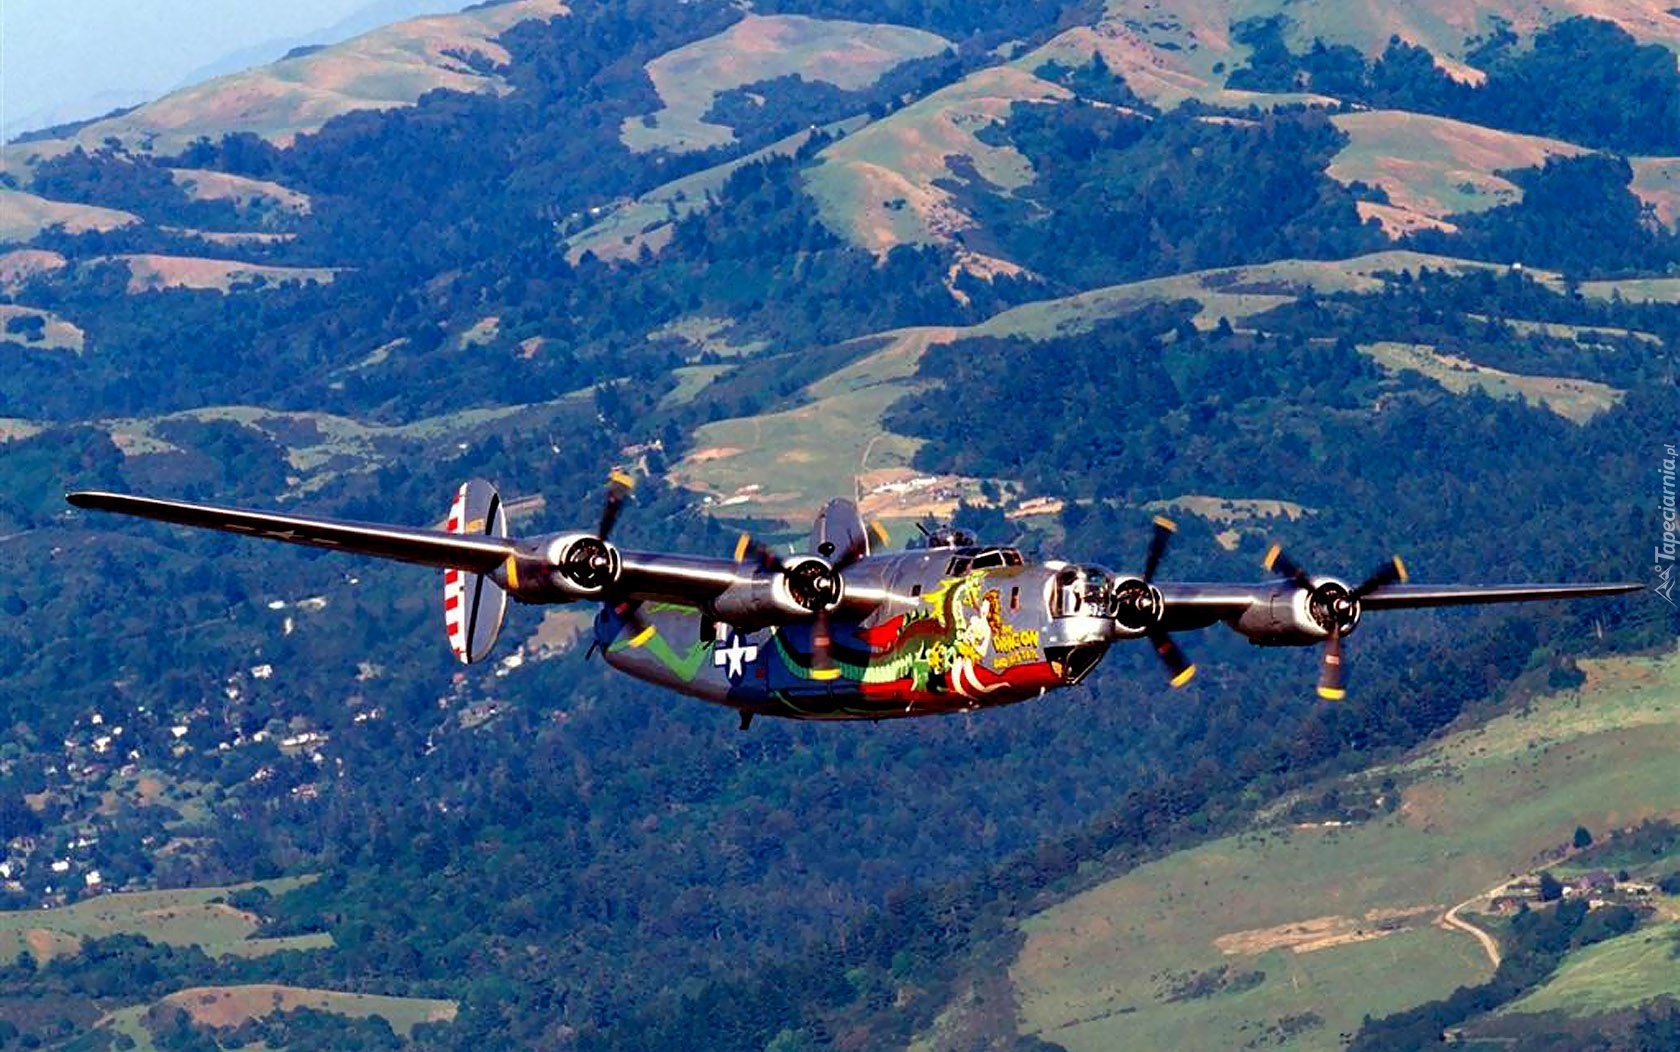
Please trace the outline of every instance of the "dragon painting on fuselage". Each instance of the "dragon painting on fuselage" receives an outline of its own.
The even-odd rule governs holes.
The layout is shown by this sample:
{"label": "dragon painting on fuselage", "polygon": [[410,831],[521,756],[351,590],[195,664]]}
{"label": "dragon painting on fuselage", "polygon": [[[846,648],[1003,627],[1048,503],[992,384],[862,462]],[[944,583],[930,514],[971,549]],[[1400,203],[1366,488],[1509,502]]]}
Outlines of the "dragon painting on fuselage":
{"label": "dragon painting on fuselage", "polygon": [[[683,623],[701,624],[697,609],[660,604],[641,611],[659,629],[650,644],[634,648],[627,624],[607,608],[597,621],[596,638],[611,663],[628,671],[651,659],[695,692],[730,705],[765,714],[847,718],[869,715],[880,718],[973,708],[1022,700],[1064,682],[1062,668],[1049,661],[1040,646],[1040,628],[1021,597],[1028,591],[1032,602],[1042,605],[1042,580],[1036,588],[1020,564],[975,569],[942,579],[924,593],[914,585],[915,608],[855,623],[833,625],[833,656],[840,675],[826,682],[811,675],[810,626],[794,624],[743,632],[728,624],[713,625],[709,640],[696,629],[682,637]],[[921,557],[945,559],[950,551],[931,550]],[[672,636],[687,644],[672,647]]]}

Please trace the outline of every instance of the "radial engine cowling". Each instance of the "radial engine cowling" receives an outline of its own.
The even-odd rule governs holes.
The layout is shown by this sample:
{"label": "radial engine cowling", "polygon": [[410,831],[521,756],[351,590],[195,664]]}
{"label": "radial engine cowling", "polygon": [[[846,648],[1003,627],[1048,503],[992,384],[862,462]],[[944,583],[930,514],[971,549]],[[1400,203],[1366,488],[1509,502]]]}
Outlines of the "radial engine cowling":
{"label": "radial engine cowling", "polygon": [[1355,628],[1360,618],[1359,603],[1350,597],[1348,585],[1336,579],[1322,578],[1314,581],[1310,589],[1284,584],[1279,586],[1265,599],[1252,604],[1240,617],[1231,623],[1233,628],[1257,646],[1296,646],[1312,644],[1328,638],[1332,625],[1339,625],[1339,635],[1345,636]]}
{"label": "radial engine cowling", "polygon": [[711,603],[711,613],[718,619],[742,629],[812,617],[839,604],[844,593],[841,575],[824,559],[814,556],[790,558],[779,571],[761,571],[730,586]]}
{"label": "radial engine cowling", "polygon": [[1113,623],[1113,635],[1124,638],[1140,637],[1161,620],[1164,608],[1161,592],[1146,580],[1134,577],[1116,579],[1109,588],[1109,610]]}
{"label": "radial engine cowling", "polygon": [[496,573],[498,581],[516,598],[526,602],[549,602],[587,599],[599,596],[617,580],[621,571],[621,557],[614,546],[591,533],[573,533],[546,538],[525,547]]}

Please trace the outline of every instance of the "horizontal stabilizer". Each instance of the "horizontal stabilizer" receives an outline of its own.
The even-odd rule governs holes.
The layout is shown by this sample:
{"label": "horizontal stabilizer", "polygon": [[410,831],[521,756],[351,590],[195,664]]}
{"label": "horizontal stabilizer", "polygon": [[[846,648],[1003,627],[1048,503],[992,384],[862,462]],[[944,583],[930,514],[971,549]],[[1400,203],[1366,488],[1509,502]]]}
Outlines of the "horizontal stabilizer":
{"label": "horizontal stabilizer", "polygon": [[507,538],[481,535],[467,536],[423,528],[411,528],[263,512],[110,493],[85,491],[67,494],[67,502],[79,508],[119,513],[172,523],[276,540],[288,543],[349,552],[444,569],[455,568],[484,574],[504,564],[516,548]]}

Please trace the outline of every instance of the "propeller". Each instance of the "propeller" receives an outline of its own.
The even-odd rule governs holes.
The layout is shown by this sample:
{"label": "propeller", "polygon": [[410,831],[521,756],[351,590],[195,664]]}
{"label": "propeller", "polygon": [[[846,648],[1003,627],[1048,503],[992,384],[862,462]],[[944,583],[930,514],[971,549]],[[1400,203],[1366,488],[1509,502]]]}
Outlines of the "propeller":
{"label": "propeller", "polygon": [[[1194,676],[1197,669],[1161,624],[1158,616],[1150,621],[1145,634],[1169,673],[1169,684],[1174,688],[1184,687]],[[1146,585],[1150,584],[1158,570],[1177,527],[1175,521],[1160,515],[1153,518],[1153,531],[1147,553],[1142,579]]]}
{"label": "propeller", "polygon": [[[1395,555],[1349,591],[1338,585],[1325,586],[1313,598],[1323,598],[1328,624],[1324,626],[1328,633],[1322,653],[1317,691],[1319,697],[1333,702],[1346,697],[1341,637],[1357,616],[1360,600],[1387,586],[1407,581],[1407,571],[1400,556]],[[1312,579],[1305,570],[1283,553],[1281,545],[1273,544],[1262,564],[1299,587],[1310,591],[1315,588]]]}
{"label": "propeller", "polygon": [[735,558],[738,565],[744,565],[751,555],[762,570],[784,575],[789,592],[797,603],[813,611],[814,617],[811,634],[811,675],[813,679],[826,681],[838,678],[841,672],[833,661],[830,610],[842,598],[842,572],[863,557],[865,550],[861,545],[845,550],[831,563],[820,556],[804,557],[790,567],[774,550],[744,531],[736,544]]}
{"label": "propeller", "polygon": [[624,504],[635,488],[635,481],[633,476],[621,469],[614,468],[609,474],[608,483],[600,523],[595,536],[604,542],[609,536],[618,519]]}
{"label": "propeller", "polygon": [[[606,542],[636,484],[634,477],[622,468],[615,468],[609,473],[599,526],[595,535],[596,545],[580,544],[573,547],[579,559],[589,561],[589,566],[579,566],[576,572],[586,572],[597,564],[606,565]],[[646,645],[657,633],[655,626],[641,617],[641,601],[627,601],[614,606],[614,612],[626,625],[630,632],[628,646],[638,648]]]}

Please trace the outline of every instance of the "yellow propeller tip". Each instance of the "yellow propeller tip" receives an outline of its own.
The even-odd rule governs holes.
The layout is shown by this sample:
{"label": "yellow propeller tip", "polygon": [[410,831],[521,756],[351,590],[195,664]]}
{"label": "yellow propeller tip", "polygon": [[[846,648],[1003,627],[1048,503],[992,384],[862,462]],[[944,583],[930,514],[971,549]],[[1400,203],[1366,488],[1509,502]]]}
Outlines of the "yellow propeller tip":
{"label": "yellow propeller tip", "polygon": [[1409,575],[1405,565],[1400,556],[1397,554],[1393,556],[1393,565],[1398,574],[1400,582],[1404,583],[1409,580]]}
{"label": "yellow propeller tip", "polygon": [[1164,516],[1158,515],[1153,517],[1153,522],[1157,525],[1169,531],[1176,532],[1177,526],[1175,521]]}
{"label": "yellow propeller tip", "polygon": [[827,669],[813,669],[811,672],[811,678],[815,680],[826,681],[831,681],[840,677],[840,670],[836,668],[831,668]]}
{"label": "yellow propeller tip", "polygon": [[1344,699],[1346,695],[1345,689],[1320,686],[1317,689],[1317,693],[1320,698],[1330,701],[1339,701]]}
{"label": "yellow propeller tip", "polygon": [[735,548],[734,557],[737,563],[744,561],[751,539],[749,533],[743,532],[740,536]]}
{"label": "yellow propeller tip", "polygon": [[873,521],[869,523],[868,530],[873,539],[880,545],[885,546],[890,543],[890,535],[887,529],[878,521]]}
{"label": "yellow propeller tip", "polygon": [[627,489],[633,490],[636,486],[636,482],[633,476],[626,472],[620,469],[615,469],[609,473],[609,482],[616,483]]}
{"label": "yellow propeller tip", "polygon": [[629,640],[629,646],[638,648],[641,647],[651,640],[656,633],[656,628],[650,624]]}
{"label": "yellow propeller tip", "polygon": [[1267,570],[1272,570],[1275,563],[1282,551],[1281,544],[1273,544],[1267,552],[1262,562],[1263,568]]}
{"label": "yellow propeller tip", "polygon": [[1175,689],[1182,687],[1193,679],[1197,671],[1197,666],[1191,664],[1170,680],[1170,686]]}

